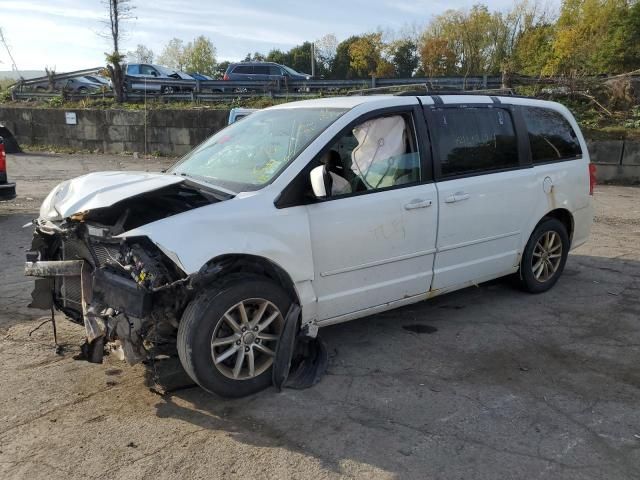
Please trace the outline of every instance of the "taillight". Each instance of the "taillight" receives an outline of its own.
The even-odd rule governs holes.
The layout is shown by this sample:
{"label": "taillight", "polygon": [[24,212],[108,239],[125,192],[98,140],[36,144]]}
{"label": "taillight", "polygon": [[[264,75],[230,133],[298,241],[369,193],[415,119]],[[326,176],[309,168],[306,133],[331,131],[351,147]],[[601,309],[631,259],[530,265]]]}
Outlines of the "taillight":
{"label": "taillight", "polygon": [[227,73],[225,73],[223,77],[224,82],[225,81],[229,81],[229,77]]}
{"label": "taillight", "polygon": [[5,147],[3,142],[0,138],[0,173],[2,173],[6,172],[6,158]]}
{"label": "taillight", "polygon": [[589,194],[592,195],[594,194],[594,189],[597,182],[596,175],[596,165],[590,162],[589,167]]}

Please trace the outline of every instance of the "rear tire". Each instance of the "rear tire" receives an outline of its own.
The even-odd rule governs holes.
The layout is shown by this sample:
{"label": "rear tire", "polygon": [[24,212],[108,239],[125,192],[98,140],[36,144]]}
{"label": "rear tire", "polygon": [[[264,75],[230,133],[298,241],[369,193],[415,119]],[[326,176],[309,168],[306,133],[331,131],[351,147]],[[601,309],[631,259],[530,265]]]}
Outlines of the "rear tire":
{"label": "rear tire", "polygon": [[556,218],[545,217],[534,230],[524,250],[520,264],[519,283],[524,290],[531,293],[542,293],[553,287],[559,278],[565,266],[570,246],[570,240],[565,225]]}
{"label": "rear tire", "polygon": [[284,319],[291,302],[285,291],[278,285],[263,277],[244,275],[235,275],[204,290],[189,304],[183,315],[178,329],[177,346],[180,360],[188,375],[205,390],[226,397],[240,397],[256,393],[272,384],[272,366],[277,343],[284,327]]}

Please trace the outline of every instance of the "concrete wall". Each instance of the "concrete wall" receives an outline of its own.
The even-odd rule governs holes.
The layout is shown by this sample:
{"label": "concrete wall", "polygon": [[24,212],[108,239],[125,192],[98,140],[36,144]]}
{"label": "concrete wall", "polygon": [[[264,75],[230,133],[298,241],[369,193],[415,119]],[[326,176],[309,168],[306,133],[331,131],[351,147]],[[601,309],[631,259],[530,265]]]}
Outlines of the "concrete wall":
{"label": "concrete wall", "polygon": [[[160,152],[167,155],[182,155],[227,124],[229,110],[198,110],[151,110],[146,112],[139,110],[77,110],[14,108],[0,107],[0,124],[10,130],[20,145],[49,145],[110,153],[133,152]],[[67,124],[65,113],[72,112],[76,114],[77,125]]]}
{"label": "concrete wall", "polygon": [[596,176],[599,183],[606,183],[611,182],[636,184],[640,183],[640,141],[630,140],[600,140],[596,141],[588,141],[588,147],[592,163],[597,164],[597,171]]}
{"label": "concrete wall", "polygon": [[[10,130],[20,145],[48,145],[111,153],[132,152],[149,153],[158,152],[168,155],[182,155],[227,124],[229,110],[192,109],[188,110],[151,110],[146,113],[139,110],[76,110],[0,107],[0,124]],[[592,161],[597,164],[598,182],[640,183],[640,141],[624,140],[587,141]],[[71,125],[66,123],[65,112],[76,113],[77,125]]]}

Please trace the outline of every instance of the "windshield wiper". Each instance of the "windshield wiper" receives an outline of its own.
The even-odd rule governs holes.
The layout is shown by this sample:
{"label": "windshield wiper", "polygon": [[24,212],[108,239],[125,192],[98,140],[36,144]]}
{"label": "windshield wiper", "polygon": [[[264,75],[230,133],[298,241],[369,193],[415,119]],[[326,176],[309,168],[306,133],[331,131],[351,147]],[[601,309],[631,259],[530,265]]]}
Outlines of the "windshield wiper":
{"label": "windshield wiper", "polygon": [[225,196],[229,198],[233,198],[237,193],[222,187],[216,184],[211,181],[211,177],[209,177],[182,172],[178,173],[174,172],[174,175],[179,175],[193,180],[200,184],[205,183],[208,187]]}

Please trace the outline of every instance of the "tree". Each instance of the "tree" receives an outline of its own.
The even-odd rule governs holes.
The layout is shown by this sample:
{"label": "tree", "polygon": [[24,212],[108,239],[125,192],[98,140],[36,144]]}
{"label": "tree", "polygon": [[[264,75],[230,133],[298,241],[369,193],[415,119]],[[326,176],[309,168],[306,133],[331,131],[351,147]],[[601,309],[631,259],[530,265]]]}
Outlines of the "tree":
{"label": "tree", "polygon": [[154,53],[152,50],[141,44],[138,44],[135,50],[127,52],[127,58],[130,63],[153,63],[154,57]]}
{"label": "tree", "polygon": [[288,58],[288,54],[278,49],[272,49],[266,57],[267,61],[285,65],[289,63]]}
{"label": "tree", "polygon": [[311,72],[311,55],[312,47],[311,42],[306,41],[302,44],[294,47],[287,54],[288,66],[299,72]]}
{"label": "tree", "polygon": [[350,66],[353,70],[356,76],[362,78],[378,74],[378,66],[381,62],[382,58],[382,34],[378,32],[364,35],[355,40],[349,47],[348,51],[350,60]]}
{"label": "tree", "polygon": [[336,55],[338,43],[335,34],[327,34],[314,42],[315,46],[316,66],[316,75],[320,77],[327,77],[330,75]]}
{"label": "tree", "polygon": [[212,75],[214,79],[223,79],[224,75],[229,67],[230,63],[229,61],[222,61],[224,62],[217,63],[215,67],[214,74]]}
{"label": "tree", "polygon": [[123,36],[122,25],[125,21],[132,18],[133,6],[130,5],[130,0],[104,0],[104,5],[109,8],[109,13],[108,18],[105,23],[109,29],[108,37],[112,44],[112,52],[105,55],[108,63],[107,67],[112,83],[113,92],[116,102],[121,103],[124,99],[124,81],[122,69],[122,62],[124,57],[120,52],[120,44]]}
{"label": "tree", "polygon": [[449,43],[446,39],[438,37],[429,37],[424,39],[420,48],[420,60],[422,65],[422,69],[425,75],[430,77],[456,74],[456,63],[457,59],[455,51],[450,47]]}
{"label": "tree", "polygon": [[176,38],[172,38],[165,46],[161,54],[158,58],[158,63],[169,68],[180,71],[183,70],[186,61],[185,54],[185,49],[184,42],[180,39]]}
{"label": "tree", "polygon": [[388,46],[388,48],[391,58],[391,62],[394,67],[394,74],[401,78],[411,77],[418,66],[417,46],[415,42],[409,39],[401,39],[393,42]]}
{"label": "tree", "polygon": [[331,74],[331,78],[336,79],[351,79],[355,77],[355,73],[351,67],[350,62],[349,50],[352,44],[359,40],[360,36],[351,36],[338,44],[333,62]]}
{"label": "tree", "polygon": [[184,69],[189,73],[198,73],[211,76],[215,75],[216,57],[215,59],[216,50],[211,41],[206,37],[201,35],[188,44],[184,51]]}

